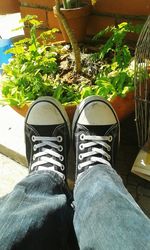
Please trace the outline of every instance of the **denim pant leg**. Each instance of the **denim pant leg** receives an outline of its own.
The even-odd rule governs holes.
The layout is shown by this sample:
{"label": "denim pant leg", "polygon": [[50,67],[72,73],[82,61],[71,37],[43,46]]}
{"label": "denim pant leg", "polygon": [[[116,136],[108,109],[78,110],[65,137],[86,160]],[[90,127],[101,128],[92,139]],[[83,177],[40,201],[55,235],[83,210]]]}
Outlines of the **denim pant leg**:
{"label": "denim pant leg", "polygon": [[70,199],[68,198],[69,194],[61,178],[55,172],[40,171],[29,175],[15,186],[14,190],[9,194],[0,199],[0,249],[5,250],[13,249],[37,250],[57,249],[57,250],[61,249],[68,250],[68,243],[71,239],[69,233],[73,231],[72,220],[73,213],[72,209]]}
{"label": "denim pant leg", "polygon": [[80,250],[129,250],[150,250],[150,220],[142,211],[128,192],[124,186],[121,179],[117,174],[116,171],[109,167],[105,166],[96,166],[88,170],[86,174],[80,177],[76,184],[74,192],[75,205],[74,226]]}

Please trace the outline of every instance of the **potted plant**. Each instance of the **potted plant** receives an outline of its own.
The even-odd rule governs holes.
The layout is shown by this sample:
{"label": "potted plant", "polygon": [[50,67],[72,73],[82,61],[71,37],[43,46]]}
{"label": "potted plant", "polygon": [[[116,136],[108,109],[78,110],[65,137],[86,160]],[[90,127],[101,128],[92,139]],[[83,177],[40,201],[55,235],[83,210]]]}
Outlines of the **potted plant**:
{"label": "potted plant", "polygon": [[[119,24],[118,29],[112,28],[115,32],[110,39],[100,49],[98,45],[97,53],[90,50],[87,54],[84,47],[84,53],[81,53],[81,61],[82,71],[80,74],[75,71],[75,65],[76,63],[72,54],[72,50],[69,45],[62,45],[58,43],[49,42],[49,36],[52,40],[57,29],[50,30],[47,32],[43,32],[38,38],[36,35],[36,30],[40,23],[38,20],[28,15],[23,21],[31,25],[30,28],[30,37],[15,43],[8,53],[13,53],[13,59],[8,63],[10,64],[3,65],[3,74],[1,82],[2,87],[3,103],[5,102],[20,109],[22,106],[26,112],[31,102],[40,96],[45,95],[49,95],[54,97],[64,104],[71,119],[77,104],[85,97],[91,95],[99,95],[109,100],[114,106],[117,113],[120,119],[123,119],[126,115],[134,110],[134,103],[133,94],[129,94],[134,88],[134,68],[131,63],[133,58],[129,51],[128,47],[123,47],[123,34],[120,38],[119,47],[115,47],[114,38],[119,42],[119,34],[129,31],[129,27],[127,23]],[[121,56],[123,60],[119,61],[119,55],[120,51],[125,54]],[[96,42],[103,33],[99,33],[95,38]],[[122,100],[121,109],[118,103],[118,97]],[[130,101],[130,95],[133,97]],[[94,43],[94,50],[96,46]]]}
{"label": "potted plant", "polygon": [[[139,34],[143,26],[139,25],[134,26],[131,24],[126,22],[122,22],[116,26],[109,26],[95,35],[93,40],[98,41],[104,36],[110,34],[106,42],[101,48],[98,53],[94,54],[95,59],[106,61],[105,62],[103,69],[97,76],[96,80],[97,84],[101,85],[101,90],[98,94],[103,95],[102,92],[109,92],[109,89],[111,94],[108,98],[112,103],[114,109],[118,111],[119,117],[121,119],[134,111],[135,106],[134,99],[134,51],[132,51],[126,43],[125,39],[128,33]],[[145,72],[141,72],[143,76]]]}
{"label": "potted plant", "polygon": [[[86,30],[89,17],[91,10],[91,6],[88,4],[79,0],[73,0],[65,1],[67,0],[62,1],[62,3],[61,5],[59,0],[55,0],[56,5],[54,7],[54,12],[58,20],[60,26],[61,32],[62,30],[63,37],[66,42],[70,42],[70,37],[68,33],[68,26],[70,30],[71,29],[74,34],[75,38],[78,42],[80,42],[84,40],[86,34]],[[94,4],[94,2],[91,3]]]}

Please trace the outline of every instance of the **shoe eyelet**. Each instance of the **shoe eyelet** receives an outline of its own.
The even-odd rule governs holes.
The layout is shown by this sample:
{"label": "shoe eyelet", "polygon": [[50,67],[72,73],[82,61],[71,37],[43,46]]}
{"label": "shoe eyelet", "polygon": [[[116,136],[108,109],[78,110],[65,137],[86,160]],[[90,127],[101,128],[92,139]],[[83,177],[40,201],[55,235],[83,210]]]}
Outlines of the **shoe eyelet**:
{"label": "shoe eyelet", "polygon": [[58,151],[61,152],[63,151],[63,147],[61,145],[58,147]]}
{"label": "shoe eyelet", "polygon": [[35,136],[34,135],[31,137],[33,142],[35,142]]}
{"label": "shoe eyelet", "polygon": [[62,136],[57,136],[57,140],[58,142],[62,142],[63,139]]}
{"label": "shoe eyelet", "polygon": [[112,136],[109,136],[108,139],[109,142],[111,142],[113,138]]}
{"label": "shoe eyelet", "polygon": [[64,156],[60,155],[60,158],[59,156],[60,161],[63,161],[64,160]]}
{"label": "shoe eyelet", "polygon": [[37,149],[36,143],[33,147],[33,151],[36,151]]}
{"label": "shoe eyelet", "polygon": [[111,151],[111,147],[109,146],[107,147],[107,151],[111,152],[109,151]]}
{"label": "shoe eyelet", "polygon": [[82,169],[81,164],[78,164],[78,170],[81,170]]}
{"label": "shoe eyelet", "polygon": [[34,162],[36,158],[34,154],[33,156],[33,160]]}
{"label": "shoe eyelet", "polygon": [[80,144],[79,147],[80,150],[84,150],[84,144]]}
{"label": "shoe eyelet", "polygon": [[110,161],[111,160],[111,156],[110,155],[106,158]]}
{"label": "shoe eyelet", "polygon": [[83,155],[81,154],[79,154],[79,160],[83,160]]}
{"label": "shoe eyelet", "polygon": [[85,140],[85,135],[83,134],[80,135],[80,140],[83,140],[81,141]]}
{"label": "shoe eyelet", "polygon": [[62,163],[61,167],[61,171],[64,171],[65,169],[64,165]]}

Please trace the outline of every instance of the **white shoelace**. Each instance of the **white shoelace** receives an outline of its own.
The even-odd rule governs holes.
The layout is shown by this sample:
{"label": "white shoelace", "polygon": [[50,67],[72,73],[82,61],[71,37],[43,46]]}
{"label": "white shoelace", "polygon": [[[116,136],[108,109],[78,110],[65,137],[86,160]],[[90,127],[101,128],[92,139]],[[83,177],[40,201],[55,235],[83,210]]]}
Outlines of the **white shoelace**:
{"label": "white shoelace", "polygon": [[[88,166],[89,167],[95,163],[100,163],[105,164],[111,166],[110,162],[109,162],[111,159],[111,157],[108,152],[111,151],[111,147],[109,146],[107,142],[111,142],[112,140],[112,136],[99,136],[87,135],[81,134],[80,136],[80,140],[83,141],[79,146],[80,151],[87,149],[87,152],[79,154],[79,160],[83,160],[83,162],[78,165],[78,169],[80,170],[83,168]],[[95,147],[99,145],[100,145],[104,148]],[[88,157],[89,159],[87,161],[83,159]],[[91,151],[88,151],[88,148],[91,148]],[[105,160],[102,156],[106,156],[104,157],[106,158]],[[84,144],[84,141],[88,141],[90,142],[85,142]],[[101,156],[98,156],[98,155],[99,153]],[[97,155],[97,156],[93,156],[96,155]],[[106,151],[107,149],[107,153]]]}
{"label": "white shoelace", "polygon": [[[32,140],[33,142],[37,142],[37,144],[34,144],[33,151],[35,151],[40,148],[41,148],[41,151],[37,153],[33,154],[33,160],[36,161],[32,164],[31,169],[32,170],[34,170],[37,166],[38,170],[43,170],[46,168],[46,164],[49,163],[51,164],[49,168],[51,170],[57,172],[55,168],[57,166],[62,171],[63,171],[65,167],[64,166],[61,162],[64,160],[64,156],[59,153],[63,151],[63,147],[60,145],[59,144],[63,139],[61,136],[53,137],[36,136],[32,136]],[[46,147],[47,146],[51,147],[50,148],[50,149]],[[37,160],[35,159],[40,158]]]}

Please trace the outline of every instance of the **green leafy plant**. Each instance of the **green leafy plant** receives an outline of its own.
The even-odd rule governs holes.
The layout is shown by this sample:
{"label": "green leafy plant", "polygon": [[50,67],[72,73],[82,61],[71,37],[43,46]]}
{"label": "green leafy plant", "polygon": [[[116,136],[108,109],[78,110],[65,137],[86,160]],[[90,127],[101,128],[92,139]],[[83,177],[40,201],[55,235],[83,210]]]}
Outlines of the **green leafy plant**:
{"label": "green leafy plant", "polygon": [[92,56],[93,60],[97,61],[98,60],[102,60],[105,62],[101,71],[97,75],[95,83],[99,86],[99,91],[98,89],[99,94],[110,100],[111,99],[118,95],[123,97],[130,91],[134,89],[134,66],[132,68],[133,56],[129,47],[125,41],[126,36],[129,32],[132,33],[140,33],[142,26],[140,25],[134,26],[127,22],[123,22],[117,26],[109,26],[104,29],[94,36],[93,40],[96,41],[100,40],[104,36],[109,33],[111,35],[103,46],[101,46],[100,50]]}
{"label": "green leafy plant", "polygon": [[47,94],[52,95],[52,85],[55,84],[54,79],[56,74],[58,70],[57,60],[59,48],[50,44],[49,46],[46,42],[47,38],[53,39],[54,35],[57,30],[53,29],[47,32],[42,33],[38,38],[36,35],[36,29],[42,24],[34,16],[28,16],[20,21],[27,23],[31,25],[30,32],[30,37],[23,39],[18,42],[14,43],[13,47],[6,52],[9,53],[13,53],[13,58],[9,64],[5,64],[3,67],[2,88],[2,93],[6,100],[12,105],[22,106],[27,102],[29,102],[35,99],[39,96]]}
{"label": "green leafy plant", "polygon": [[103,96],[109,100],[117,96],[120,96],[125,97],[128,92],[133,90],[134,88],[134,69],[130,66],[123,68],[125,69],[118,68],[118,65],[114,63],[110,65],[105,65],[104,64],[103,71],[98,74],[96,78],[96,83],[99,87],[99,95]]}
{"label": "green leafy plant", "polygon": [[107,56],[108,58],[108,52],[110,56],[111,58],[111,54],[113,55],[111,59],[111,63],[117,63],[120,68],[123,68],[129,65],[130,62],[132,57],[131,52],[128,45],[125,43],[125,39],[128,33],[140,33],[142,27],[141,25],[137,25],[135,26],[131,24],[126,22],[122,22],[116,26],[109,26],[95,35],[93,39],[95,41],[97,41],[101,39],[101,37],[106,36],[104,35],[110,34],[110,36],[106,42],[101,48],[100,51],[95,55],[101,60],[102,60]]}
{"label": "green leafy plant", "polygon": [[[12,106],[17,106],[21,107],[25,104],[34,100],[40,96],[47,95],[54,97],[64,104],[73,103],[78,104],[84,97],[91,95],[99,95],[109,100],[118,95],[124,97],[128,92],[134,88],[134,73],[133,58],[130,53],[129,56],[124,56],[124,61],[120,61],[119,56],[115,54],[120,52],[116,51],[113,43],[109,48],[107,42],[102,46],[100,51],[92,53],[86,54],[82,51],[81,55],[81,59],[82,72],[79,74],[74,71],[74,67],[75,61],[72,55],[72,50],[65,45],[56,44],[52,42],[55,35],[56,29],[50,30],[48,32],[44,32],[37,38],[36,31],[37,27],[41,24],[36,17],[28,16],[20,22],[26,22],[30,27],[30,37],[23,39],[18,42],[14,43],[14,46],[7,53],[13,53],[13,57],[11,61],[3,66],[3,73],[1,82],[2,88],[3,100]],[[119,48],[121,50],[124,45],[127,47],[123,39],[120,39]],[[139,77],[144,77],[145,72],[141,74],[139,71]],[[110,30],[109,26],[106,30]],[[107,43],[107,51],[105,46]],[[130,52],[129,47],[128,50]]]}

